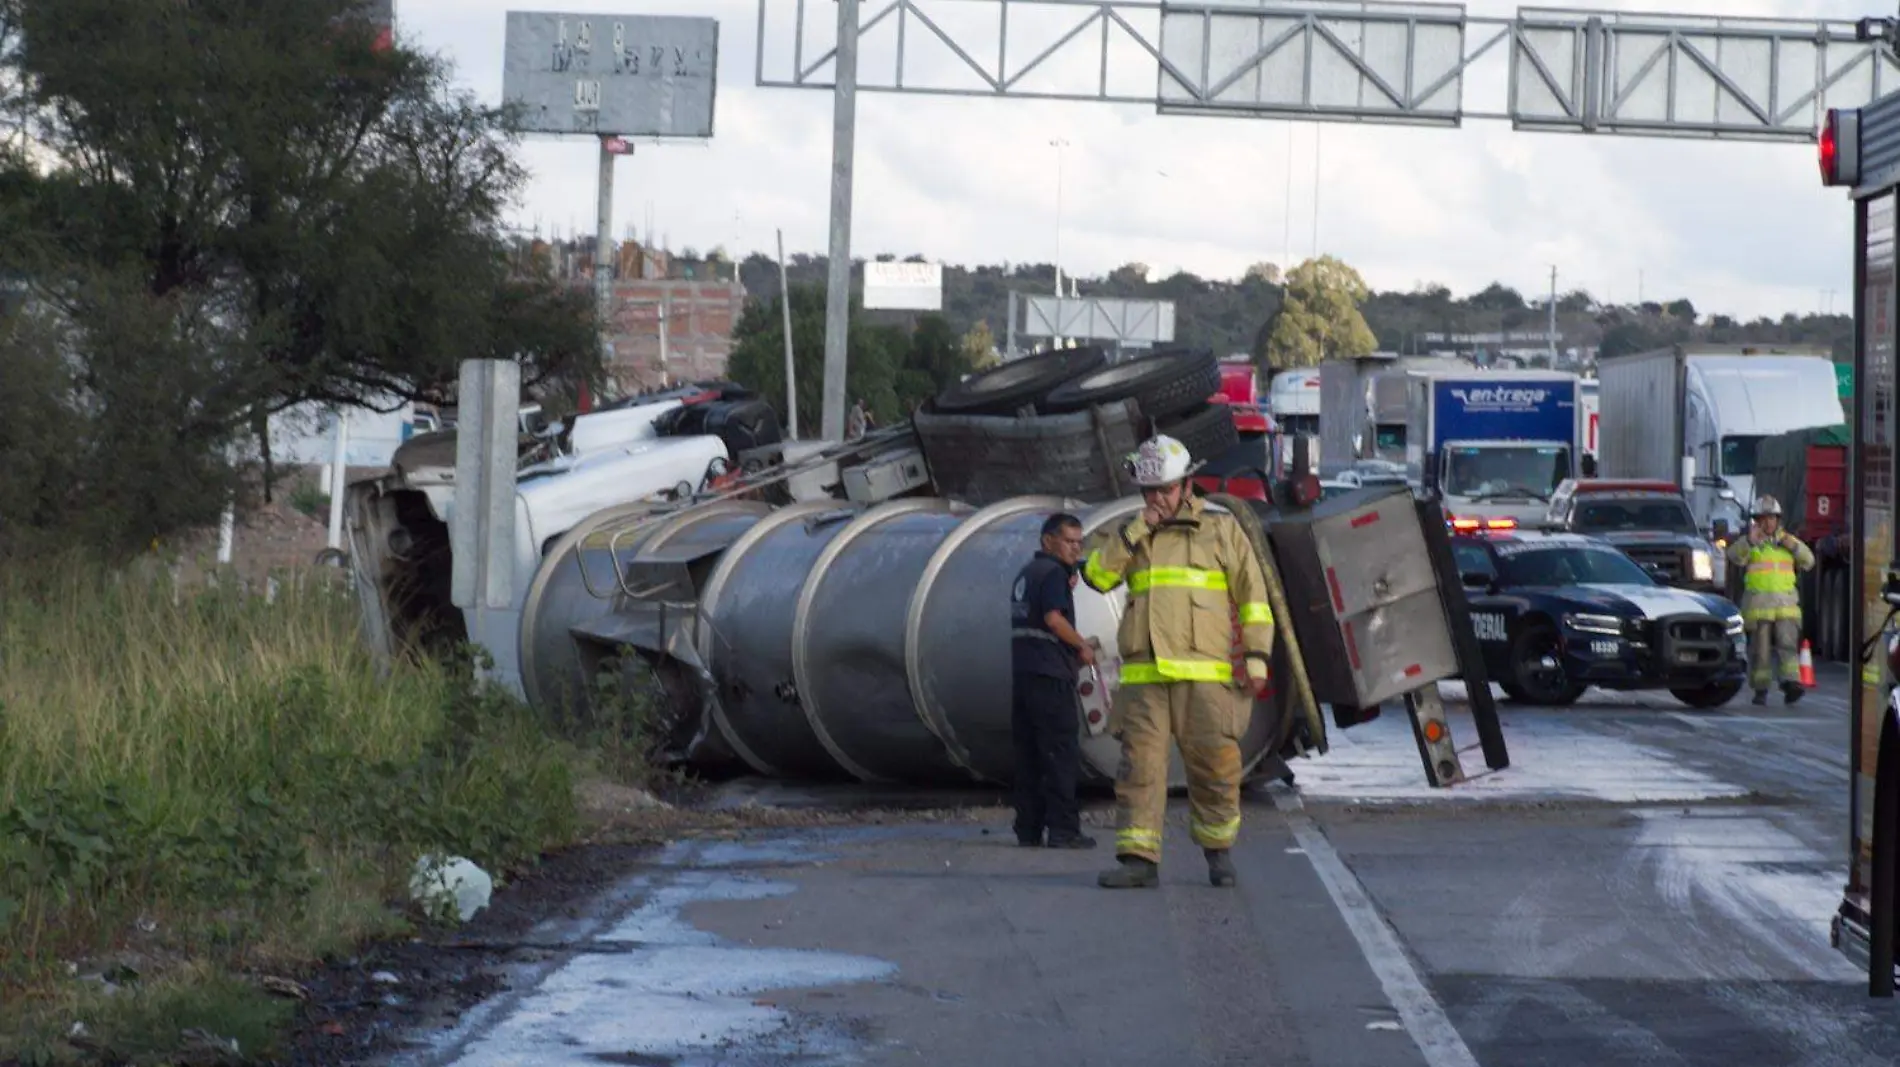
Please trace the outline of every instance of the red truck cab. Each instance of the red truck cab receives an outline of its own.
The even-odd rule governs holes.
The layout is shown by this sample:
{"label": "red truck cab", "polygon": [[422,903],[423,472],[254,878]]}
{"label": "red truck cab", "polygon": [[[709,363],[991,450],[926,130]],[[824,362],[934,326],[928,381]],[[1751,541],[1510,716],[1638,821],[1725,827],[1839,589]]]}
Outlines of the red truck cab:
{"label": "red truck cab", "polygon": [[1267,440],[1270,424],[1260,399],[1256,370],[1251,361],[1225,361],[1220,364],[1220,389],[1210,399],[1210,403],[1229,406],[1240,441],[1224,453],[1209,458],[1191,481],[1203,493],[1225,493],[1244,499],[1271,503],[1267,469]]}

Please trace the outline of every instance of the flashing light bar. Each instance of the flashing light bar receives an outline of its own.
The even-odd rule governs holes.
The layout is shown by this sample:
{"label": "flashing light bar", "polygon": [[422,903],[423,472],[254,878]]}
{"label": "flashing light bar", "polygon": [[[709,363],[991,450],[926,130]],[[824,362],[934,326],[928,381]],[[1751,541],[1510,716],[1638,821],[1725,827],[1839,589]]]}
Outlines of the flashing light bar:
{"label": "flashing light bar", "polygon": [[1509,530],[1518,528],[1517,520],[1507,517],[1486,519],[1470,518],[1450,518],[1449,523],[1456,532],[1473,532],[1481,530]]}

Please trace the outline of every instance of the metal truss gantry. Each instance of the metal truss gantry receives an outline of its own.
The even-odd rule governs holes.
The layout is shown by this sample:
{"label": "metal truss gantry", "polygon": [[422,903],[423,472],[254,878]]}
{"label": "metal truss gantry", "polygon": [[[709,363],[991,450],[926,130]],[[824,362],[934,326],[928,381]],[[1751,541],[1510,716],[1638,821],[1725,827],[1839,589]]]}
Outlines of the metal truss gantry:
{"label": "metal truss gantry", "polygon": [[[1468,119],[1501,120],[1535,131],[1812,143],[1829,106],[1861,106],[1900,86],[1900,62],[1886,39],[1862,40],[1854,22],[1523,8],[1510,17],[1470,15],[1462,4],[1307,0],[861,0],[759,0],[758,86],[834,92],[831,288],[848,294],[856,92],[1135,104],[1167,114],[1456,127]],[[825,426],[842,428],[845,308],[841,298],[828,313]],[[1474,97],[1503,106],[1467,103]]]}
{"label": "metal truss gantry", "polygon": [[[1887,42],[1857,40],[1853,22],[1714,17],[1525,7],[1512,17],[1470,15],[1461,4],[1253,0],[863,0],[857,47],[892,46],[876,63],[858,65],[855,91],[1138,104],[1169,113],[1454,126],[1468,119],[1506,120],[1523,129],[1811,142],[1827,105],[1859,106],[1900,85],[1900,66]],[[760,46],[755,74],[760,87],[837,89],[837,0],[759,0]],[[1472,84],[1473,64],[1500,51],[1505,56],[1502,84]],[[1467,94],[1488,88],[1509,101],[1501,111],[1466,106]],[[789,31],[790,54],[768,57],[766,43]]]}

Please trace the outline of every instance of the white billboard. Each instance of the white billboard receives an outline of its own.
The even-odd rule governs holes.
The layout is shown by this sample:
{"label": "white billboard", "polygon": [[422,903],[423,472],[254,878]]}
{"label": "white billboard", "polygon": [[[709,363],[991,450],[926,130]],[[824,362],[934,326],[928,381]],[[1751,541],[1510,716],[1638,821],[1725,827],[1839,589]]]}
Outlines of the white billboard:
{"label": "white billboard", "polygon": [[942,265],[937,263],[895,262],[868,262],[864,269],[864,308],[871,310],[942,311]]}

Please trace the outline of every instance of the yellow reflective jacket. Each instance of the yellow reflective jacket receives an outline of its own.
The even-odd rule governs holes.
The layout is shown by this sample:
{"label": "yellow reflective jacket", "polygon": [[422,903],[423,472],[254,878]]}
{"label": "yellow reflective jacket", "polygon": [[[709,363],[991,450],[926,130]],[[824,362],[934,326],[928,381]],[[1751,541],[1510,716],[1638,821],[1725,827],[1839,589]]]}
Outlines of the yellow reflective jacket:
{"label": "yellow reflective jacket", "polygon": [[1775,538],[1757,543],[1745,537],[1738,539],[1728,547],[1727,556],[1731,565],[1744,568],[1742,610],[1745,624],[1785,620],[1800,620],[1801,614],[1795,572],[1810,570],[1815,564],[1813,553],[1803,542],[1784,531],[1777,531]]}
{"label": "yellow reflective jacket", "polygon": [[1152,530],[1139,515],[1118,528],[1101,533],[1083,568],[1083,580],[1104,593],[1126,582],[1130,598],[1118,632],[1122,685],[1178,681],[1229,683],[1232,679],[1233,626],[1237,613],[1246,657],[1270,665],[1275,630],[1261,564],[1249,537],[1232,516],[1190,495],[1178,514]]}

